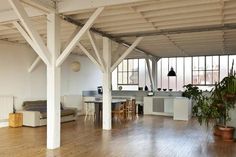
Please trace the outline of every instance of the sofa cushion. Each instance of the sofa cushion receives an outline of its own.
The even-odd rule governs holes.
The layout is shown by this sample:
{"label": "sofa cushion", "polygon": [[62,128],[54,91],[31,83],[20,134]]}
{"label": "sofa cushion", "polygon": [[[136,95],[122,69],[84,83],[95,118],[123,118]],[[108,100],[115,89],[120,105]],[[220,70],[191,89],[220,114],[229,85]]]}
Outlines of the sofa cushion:
{"label": "sofa cushion", "polygon": [[23,108],[23,110],[29,111],[33,111],[46,112],[47,110],[47,101],[43,100],[39,100],[37,101],[25,101],[22,106]]}
{"label": "sofa cushion", "polygon": [[[76,109],[72,109],[66,108],[68,109],[61,110],[61,117],[65,116],[74,115],[72,116],[76,115]],[[40,117],[42,119],[47,118],[47,112],[41,112]]]}
{"label": "sofa cushion", "polygon": [[[45,112],[47,112],[47,101],[45,100],[39,100],[35,101],[27,101],[23,102],[23,106],[22,104],[23,110],[30,111],[38,111],[42,113]],[[61,109],[62,110],[64,109],[62,103],[60,103]]]}

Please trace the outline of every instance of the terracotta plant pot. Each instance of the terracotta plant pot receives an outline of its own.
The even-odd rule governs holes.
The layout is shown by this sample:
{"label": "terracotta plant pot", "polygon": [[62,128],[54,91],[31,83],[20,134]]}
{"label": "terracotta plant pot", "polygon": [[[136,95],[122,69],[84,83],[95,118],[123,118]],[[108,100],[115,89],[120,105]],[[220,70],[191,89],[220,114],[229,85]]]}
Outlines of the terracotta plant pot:
{"label": "terracotta plant pot", "polygon": [[234,134],[234,129],[236,128],[232,127],[226,127],[220,126],[219,129],[221,132],[221,136],[224,141],[233,141],[234,140],[234,136],[233,138]]}
{"label": "terracotta plant pot", "polygon": [[219,125],[215,125],[214,127],[214,131],[213,132],[214,136],[219,136],[220,138],[221,134],[222,134],[220,129],[219,128],[220,126]]}
{"label": "terracotta plant pot", "polygon": [[236,99],[236,95],[234,94],[226,94],[224,95],[224,99],[225,99],[229,101],[235,101]]}

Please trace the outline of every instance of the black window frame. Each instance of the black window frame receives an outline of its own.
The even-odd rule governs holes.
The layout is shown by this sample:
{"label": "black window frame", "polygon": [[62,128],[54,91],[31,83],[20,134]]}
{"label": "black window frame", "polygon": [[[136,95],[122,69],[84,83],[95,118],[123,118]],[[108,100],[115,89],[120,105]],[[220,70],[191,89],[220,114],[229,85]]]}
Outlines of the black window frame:
{"label": "black window frame", "polygon": [[[117,84],[118,86],[131,85],[139,85],[139,59],[135,59],[134,57],[133,59],[129,58],[131,59],[124,59],[117,67]],[[137,71],[135,70],[130,71],[129,68],[129,61],[132,60],[137,60],[138,62],[138,66]],[[128,75],[130,72],[137,73],[137,78],[138,76],[137,80],[137,83],[129,83],[129,75]],[[126,73],[127,73],[127,83],[124,83],[123,78],[123,74]],[[127,67],[125,71],[123,69],[123,62],[126,60],[127,62]],[[119,83],[119,73],[122,73],[122,83]],[[119,65],[122,64],[122,70],[119,70]]]}

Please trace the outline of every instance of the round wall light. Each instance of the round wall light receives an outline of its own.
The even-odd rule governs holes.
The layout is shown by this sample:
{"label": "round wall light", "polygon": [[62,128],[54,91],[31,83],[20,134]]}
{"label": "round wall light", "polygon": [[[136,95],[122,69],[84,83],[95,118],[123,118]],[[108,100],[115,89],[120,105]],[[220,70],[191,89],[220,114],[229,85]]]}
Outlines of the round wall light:
{"label": "round wall light", "polygon": [[76,72],[80,71],[80,62],[76,61],[73,61],[70,66],[70,67],[72,70],[72,71]]}

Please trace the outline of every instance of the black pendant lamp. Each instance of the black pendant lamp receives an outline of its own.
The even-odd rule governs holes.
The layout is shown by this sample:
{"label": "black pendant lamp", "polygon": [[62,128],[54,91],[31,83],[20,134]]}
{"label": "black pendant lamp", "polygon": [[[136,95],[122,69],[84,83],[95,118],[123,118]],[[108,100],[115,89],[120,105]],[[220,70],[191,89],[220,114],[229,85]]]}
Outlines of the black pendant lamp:
{"label": "black pendant lamp", "polygon": [[168,73],[167,77],[168,75],[168,77],[172,77],[176,76],[176,72],[174,71],[173,67],[171,67],[169,72]]}

